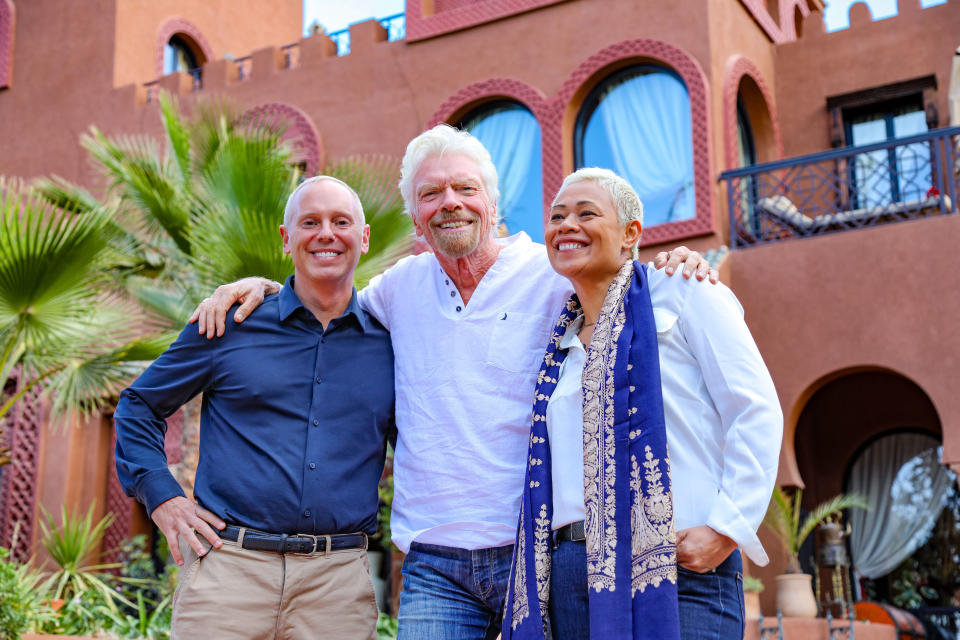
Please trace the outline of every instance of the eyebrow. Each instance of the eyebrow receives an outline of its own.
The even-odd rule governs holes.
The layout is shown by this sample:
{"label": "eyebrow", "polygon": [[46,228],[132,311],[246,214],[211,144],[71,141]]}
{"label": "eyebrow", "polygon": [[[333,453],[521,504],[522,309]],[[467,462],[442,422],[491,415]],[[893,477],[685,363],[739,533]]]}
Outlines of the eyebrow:
{"label": "eyebrow", "polygon": [[[595,207],[599,207],[598,203],[588,200],[581,200],[576,203],[576,206],[591,205]],[[552,206],[551,209],[558,208],[567,208],[567,205],[562,203],[557,203]]]}

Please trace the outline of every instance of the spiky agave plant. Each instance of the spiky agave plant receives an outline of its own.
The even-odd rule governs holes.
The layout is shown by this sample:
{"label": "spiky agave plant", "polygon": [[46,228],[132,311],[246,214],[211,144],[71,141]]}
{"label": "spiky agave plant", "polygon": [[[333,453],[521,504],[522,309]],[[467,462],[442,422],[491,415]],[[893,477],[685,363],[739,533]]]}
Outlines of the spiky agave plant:
{"label": "spiky agave plant", "polygon": [[119,567],[120,563],[97,563],[95,557],[103,536],[113,520],[113,513],[108,513],[97,521],[93,520],[94,504],[82,515],[77,513],[69,514],[62,505],[60,525],[56,523],[52,515],[44,509],[41,524],[43,545],[58,567],[46,578],[43,588],[49,593],[51,598],[69,600],[91,591],[97,592],[106,605],[113,610],[119,601],[131,607],[135,606],[112,585],[116,578],[107,572]]}
{"label": "spiky agave plant", "polygon": [[801,521],[802,490],[798,488],[792,496],[788,495],[779,487],[775,487],[767,513],[763,523],[779,538],[788,554],[787,573],[801,573],[802,569],[799,560],[799,550],[803,543],[818,525],[830,519],[846,509],[855,508],[870,509],[865,497],[858,494],[840,494],[818,505]]}

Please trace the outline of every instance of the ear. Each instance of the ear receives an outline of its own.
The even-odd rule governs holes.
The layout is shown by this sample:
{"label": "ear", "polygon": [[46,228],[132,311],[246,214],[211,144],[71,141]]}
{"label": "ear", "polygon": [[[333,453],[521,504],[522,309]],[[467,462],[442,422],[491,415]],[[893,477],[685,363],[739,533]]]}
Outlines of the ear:
{"label": "ear", "polygon": [[279,230],[283,245],[283,252],[288,255],[291,254],[290,237],[285,225],[280,225]]}
{"label": "ear", "polygon": [[366,224],[363,229],[360,249],[362,254],[366,254],[369,250],[370,225]]}
{"label": "ear", "polygon": [[624,227],[622,231],[622,241],[621,248],[624,250],[631,250],[640,240],[642,232],[642,224],[637,220],[630,220]]}
{"label": "ear", "polygon": [[411,214],[411,218],[414,226],[414,230],[417,237],[423,237],[424,233],[419,220],[419,216],[416,208]]}

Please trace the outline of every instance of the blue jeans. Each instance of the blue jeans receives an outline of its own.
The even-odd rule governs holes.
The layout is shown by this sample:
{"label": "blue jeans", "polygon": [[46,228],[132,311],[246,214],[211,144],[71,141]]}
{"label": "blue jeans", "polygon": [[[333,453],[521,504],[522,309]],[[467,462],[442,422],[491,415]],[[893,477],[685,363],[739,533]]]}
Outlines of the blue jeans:
{"label": "blue jeans", "polygon": [[[710,572],[700,574],[678,567],[679,610],[682,640],[741,640],[744,632],[744,622],[741,555],[736,549],[723,563]],[[584,542],[566,542],[559,543],[552,554],[550,614],[554,640],[585,640],[589,638],[588,596],[586,574],[586,546]]]}
{"label": "blue jeans", "polygon": [[403,585],[398,616],[399,626],[398,640],[492,640],[499,634],[513,551],[513,546],[466,550],[436,545],[413,543],[402,567]]}

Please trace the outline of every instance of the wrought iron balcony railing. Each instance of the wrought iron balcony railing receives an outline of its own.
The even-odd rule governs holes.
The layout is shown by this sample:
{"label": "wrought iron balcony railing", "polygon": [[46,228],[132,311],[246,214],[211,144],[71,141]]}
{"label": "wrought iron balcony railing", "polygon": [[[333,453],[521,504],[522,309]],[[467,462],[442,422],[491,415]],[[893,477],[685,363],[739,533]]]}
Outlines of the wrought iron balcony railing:
{"label": "wrought iron balcony railing", "polygon": [[787,239],[808,237],[928,216],[955,213],[960,187],[960,126],[864,146],[838,149],[724,172],[719,179],[726,182],[732,247],[739,248]]}
{"label": "wrought iron balcony railing", "polygon": [[[405,39],[405,13],[397,14],[378,19],[381,24],[387,31],[388,41],[395,41]],[[336,43],[337,49],[337,55],[342,56],[350,53],[350,36],[348,28],[326,34]]]}

